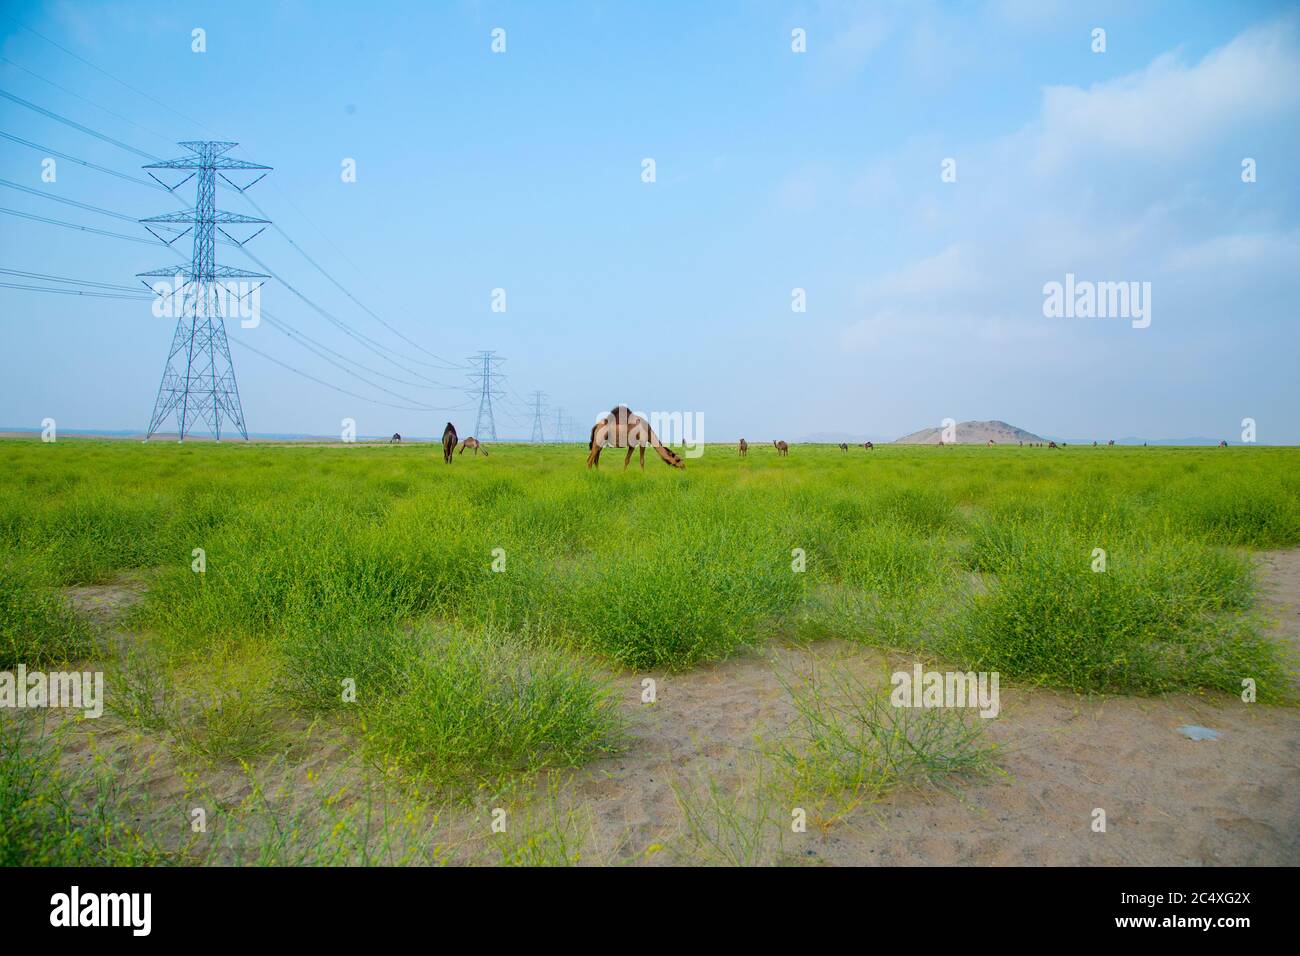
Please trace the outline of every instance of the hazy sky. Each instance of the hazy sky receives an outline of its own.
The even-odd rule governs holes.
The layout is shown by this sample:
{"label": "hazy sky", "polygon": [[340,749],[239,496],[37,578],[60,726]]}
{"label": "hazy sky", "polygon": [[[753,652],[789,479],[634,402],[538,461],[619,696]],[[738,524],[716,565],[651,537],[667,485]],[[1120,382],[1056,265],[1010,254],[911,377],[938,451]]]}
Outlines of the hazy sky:
{"label": "hazy sky", "polygon": [[[281,235],[269,229],[248,248],[302,293],[383,348],[403,368],[365,349],[275,282],[262,291],[267,311],[371,370],[350,376],[268,325],[229,329],[249,431],[335,434],[346,416],[364,433],[436,434],[449,417],[468,435],[477,410],[442,411],[465,403],[463,370],[433,368],[429,352],[458,363],[481,348],[499,351],[508,380],[498,432],[527,438],[530,421],[519,400],[538,388],[579,423],[620,401],[639,409],[704,413],[706,440],[792,438],[830,430],[886,439],[952,419],[999,418],[1040,433],[1078,437],[1239,437],[1242,417],[1255,418],[1261,442],[1300,443],[1296,286],[1300,270],[1300,21],[1294,3],[1055,3],[1039,0],[974,3],[375,3],[175,2],[33,3],[5,2],[0,21],[0,89],[154,156],[181,156],[181,139],[229,139],[275,171],[249,193],[296,244],[369,309],[428,351],[408,346],[338,289]],[[142,429],[147,424],[175,322],[153,316],[148,302],[82,298],[0,288],[0,426]],[[141,226],[52,200],[57,196],[139,218],[177,209],[167,194],[59,159],[55,183],[42,182],[42,160],[54,150],[141,178],[144,158],[0,98],[0,130],[37,146],[0,139],[0,177],[43,195],[0,185],[0,207],[149,238]],[[138,287],[137,272],[178,262],[168,250],[0,214],[0,268]],[[1043,286],[1070,274],[1080,281],[1150,283],[1150,319],[1045,317]],[[330,383],[386,402],[434,406],[428,411],[398,410],[328,390],[240,346],[241,342]],[[221,262],[257,269],[237,248],[218,246]],[[253,213],[239,193],[221,190],[221,208]],[[491,311],[494,288],[506,289],[507,312]],[[192,29],[205,29],[207,52],[192,52]],[[792,311],[793,289],[806,289],[807,312]],[[506,52],[491,51],[493,28],[505,29]],[[794,29],[806,30],[806,53],[791,50]],[[1256,182],[1242,182],[1245,158],[1255,160]],[[356,182],[341,181],[347,158],[356,160]],[[1093,52],[1095,27],[1105,29],[1105,53]],[[643,182],[644,159],[655,160],[655,183]],[[944,160],[955,159],[956,182],[944,182]]]}

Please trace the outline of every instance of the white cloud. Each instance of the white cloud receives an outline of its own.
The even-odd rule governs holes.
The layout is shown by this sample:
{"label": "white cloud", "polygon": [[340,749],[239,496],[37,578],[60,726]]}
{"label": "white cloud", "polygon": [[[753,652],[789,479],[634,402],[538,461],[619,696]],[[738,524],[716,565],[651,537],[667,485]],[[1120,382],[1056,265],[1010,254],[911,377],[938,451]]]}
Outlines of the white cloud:
{"label": "white cloud", "polygon": [[[848,198],[897,223],[898,249],[932,246],[932,234],[945,237],[938,248],[859,285],[855,303],[859,317],[844,328],[839,343],[843,350],[917,352],[907,338],[956,343],[972,363],[1016,345],[1018,354],[1064,369],[1084,351],[1114,349],[1119,341],[1099,325],[1048,323],[1041,315],[1043,282],[1062,280],[1066,271],[1094,281],[1152,281],[1158,288],[1152,336],[1177,328],[1185,334],[1208,333],[1221,318],[1209,304],[1230,299],[1255,312],[1268,312],[1300,262],[1300,230],[1279,222],[1256,185],[1240,183],[1235,155],[1224,168],[1208,168],[1205,157],[1220,154],[1240,129],[1255,141],[1262,130],[1295,128],[1300,99],[1300,61],[1294,17],[1246,31],[1190,66],[1165,53],[1144,69],[1088,89],[1046,88],[1038,117],[1009,135],[985,143],[948,145],[960,164],[958,183],[937,186],[939,152],[935,143],[916,140],[897,155],[875,161],[845,192]],[[917,170],[935,170],[930,189],[918,180]]]}
{"label": "white cloud", "polygon": [[1038,170],[1051,171],[1074,158],[1099,153],[1119,153],[1147,158],[1183,154],[1232,128],[1289,109],[1300,100],[1300,61],[1297,57],[1295,20],[1289,18],[1247,31],[1190,66],[1173,53],[1163,54],[1140,72],[1082,89],[1062,86],[1044,88]]}
{"label": "white cloud", "polygon": [[1172,272],[1192,272],[1229,267],[1234,271],[1251,271],[1276,267],[1291,270],[1300,270],[1300,229],[1286,232],[1242,233],[1215,236],[1205,240],[1175,247],[1164,257],[1163,268]]}

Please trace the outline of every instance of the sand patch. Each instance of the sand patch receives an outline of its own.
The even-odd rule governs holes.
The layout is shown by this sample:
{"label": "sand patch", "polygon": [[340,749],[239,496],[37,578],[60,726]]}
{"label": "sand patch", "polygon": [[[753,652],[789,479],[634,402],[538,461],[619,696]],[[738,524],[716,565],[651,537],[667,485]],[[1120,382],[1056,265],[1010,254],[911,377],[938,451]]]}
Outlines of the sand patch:
{"label": "sand patch", "polygon": [[[768,819],[783,831],[761,858],[765,862],[849,865],[1283,865],[1300,863],[1300,709],[1244,703],[1227,694],[1182,694],[1153,698],[1083,696],[1002,683],[1000,717],[983,722],[988,738],[1000,745],[999,774],[957,782],[953,788],[904,789],[859,808],[824,830],[788,833],[790,807],[768,806]],[[763,740],[781,735],[796,714],[781,679],[836,667],[885,686],[890,671],[911,669],[912,655],[888,655],[843,641],[825,641],[807,646],[778,646],[685,673],[627,673],[611,676],[630,727],[625,751],[577,770],[543,775],[536,789],[557,788],[557,807],[582,819],[582,861],[590,863],[675,863],[695,859],[675,790],[688,793],[710,781],[724,794],[744,794],[753,789]],[[286,805],[311,803],[311,790],[332,773],[359,782],[366,770],[352,766],[347,732],[288,716],[282,730],[292,745],[257,767]],[[102,721],[72,743],[64,758],[76,764],[106,753],[137,768],[153,806],[174,815],[191,795],[187,768],[159,736]],[[1277,622],[1277,632],[1294,647],[1300,642],[1300,554],[1300,549],[1260,554],[1261,588],[1257,609]],[[486,826],[494,798],[484,797],[477,806],[444,808],[438,822],[459,862],[489,863],[499,858]],[[140,597],[141,580],[68,590],[69,601],[107,627]],[[212,766],[202,771],[204,792],[230,806],[250,794],[250,776],[237,767]],[[1217,741],[1191,741],[1176,731],[1183,724],[1200,724],[1223,732]],[[643,678],[656,680],[656,703],[642,703]],[[1106,811],[1106,833],[1092,832],[1093,811]]]}

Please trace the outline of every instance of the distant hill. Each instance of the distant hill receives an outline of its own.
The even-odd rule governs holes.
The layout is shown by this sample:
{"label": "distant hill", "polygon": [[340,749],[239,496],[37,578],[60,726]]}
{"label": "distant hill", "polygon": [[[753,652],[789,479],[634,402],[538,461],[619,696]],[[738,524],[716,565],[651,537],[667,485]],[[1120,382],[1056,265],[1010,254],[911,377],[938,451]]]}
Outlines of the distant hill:
{"label": "distant hill", "polygon": [[[955,427],[955,443],[960,444],[986,444],[990,439],[999,444],[1017,444],[1021,441],[1028,442],[1045,442],[1046,439],[1005,422],[995,421],[969,421],[958,423]],[[932,427],[915,432],[897,439],[894,444],[938,444],[942,436],[942,428]]]}

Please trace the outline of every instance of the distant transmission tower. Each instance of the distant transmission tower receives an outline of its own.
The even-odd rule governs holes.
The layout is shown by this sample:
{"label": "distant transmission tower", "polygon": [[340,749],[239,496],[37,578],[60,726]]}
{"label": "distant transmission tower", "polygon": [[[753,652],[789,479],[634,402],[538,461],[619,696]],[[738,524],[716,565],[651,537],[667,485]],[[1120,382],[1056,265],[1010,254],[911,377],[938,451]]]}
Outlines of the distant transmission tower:
{"label": "distant transmission tower", "polygon": [[493,412],[492,399],[500,396],[501,392],[494,387],[494,375],[498,380],[502,377],[495,367],[505,360],[497,357],[493,351],[481,351],[475,356],[471,356],[467,361],[477,368],[468,375],[474,384],[468,392],[473,396],[479,396],[480,403],[475,429],[475,436],[481,440],[485,438],[496,441],[497,437]]}
{"label": "distant transmission tower", "polygon": [[555,425],[553,431],[553,438],[556,442],[560,442],[564,441],[565,430],[563,426],[564,418],[564,409],[559,407],[556,411]]}
{"label": "distant transmission tower", "polygon": [[536,443],[543,443],[544,439],[542,418],[544,393],[536,390],[533,394],[533,400],[534,416],[530,441]]}
{"label": "distant transmission tower", "polygon": [[190,227],[168,241],[154,235],[169,245],[193,230],[193,251],[189,268],[164,268],[138,274],[142,277],[184,277],[183,285],[171,293],[170,301],[183,294],[183,302],[145,440],[156,432],[169,415],[175,414],[179,441],[192,431],[196,418],[207,425],[214,437],[220,441],[223,420],[227,420],[247,441],[247,432],[225,331],[221,302],[231,279],[266,279],[270,276],[218,265],[215,260],[215,233],[219,231],[237,245],[244,245],[221,227],[235,225],[266,225],[270,221],[217,210],[214,201],[217,175],[242,193],[265,176],[264,172],[242,189],[224,174],[229,171],[271,170],[266,166],[229,158],[223,155],[238,144],[228,142],[191,141],[179,143],[194,155],[147,165],[144,169],[192,170],[197,173],[195,208],[140,220],[146,224],[188,223]]}

